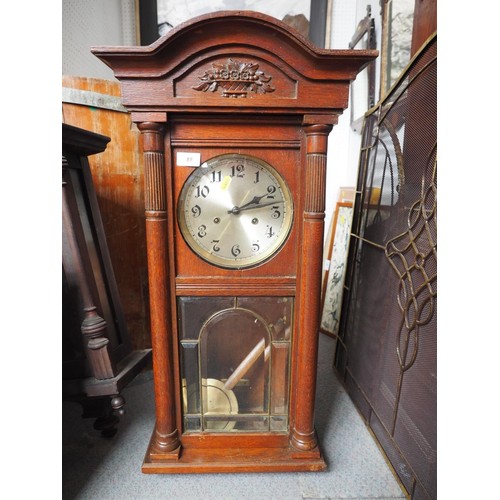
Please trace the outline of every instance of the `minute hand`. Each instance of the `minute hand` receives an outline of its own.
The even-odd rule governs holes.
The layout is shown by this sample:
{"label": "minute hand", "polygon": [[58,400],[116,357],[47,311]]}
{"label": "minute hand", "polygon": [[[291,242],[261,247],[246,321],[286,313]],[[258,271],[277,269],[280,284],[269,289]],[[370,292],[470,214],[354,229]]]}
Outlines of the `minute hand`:
{"label": "minute hand", "polygon": [[273,205],[280,203],[283,203],[283,200],[279,200],[281,201],[266,202],[268,203],[259,204],[243,207],[239,209],[239,212],[247,210],[249,210],[261,208],[268,206]]}

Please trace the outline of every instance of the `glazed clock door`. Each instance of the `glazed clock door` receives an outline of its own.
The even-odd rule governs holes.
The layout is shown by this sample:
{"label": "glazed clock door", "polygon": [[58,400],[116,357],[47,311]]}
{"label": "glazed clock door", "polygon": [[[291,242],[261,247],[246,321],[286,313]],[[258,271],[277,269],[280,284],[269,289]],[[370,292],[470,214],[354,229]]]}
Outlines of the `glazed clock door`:
{"label": "glazed clock door", "polygon": [[183,425],[185,433],[208,432],[288,432],[289,377],[293,310],[293,299],[289,297],[179,297],[178,302],[179,316],[182,390],[183,394]]}

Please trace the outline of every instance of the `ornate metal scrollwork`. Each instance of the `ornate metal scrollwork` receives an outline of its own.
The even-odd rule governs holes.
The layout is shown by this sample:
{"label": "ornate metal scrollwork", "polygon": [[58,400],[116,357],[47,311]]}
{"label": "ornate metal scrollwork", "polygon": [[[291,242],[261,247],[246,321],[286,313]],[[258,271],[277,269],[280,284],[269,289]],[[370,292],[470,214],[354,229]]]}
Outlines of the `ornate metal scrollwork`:
{"label": "ornate metal scrollwork", "polygon": [[431,182],[426,185],[424,176],[422,180],[421,196],[411,207],[409,211],[406,231],[387,242],[385,252],[387,258],[399,278],[398,303],[402,316],[398,336],[397,354],[400,367],[402,372],[407,371],[415,362],[418,351],[419,328],[431,321],[435,311],[435,306],[437,274],[437,244],[435,240],[436,209],[436,176],[437,164],[435,160],[433,169]]}

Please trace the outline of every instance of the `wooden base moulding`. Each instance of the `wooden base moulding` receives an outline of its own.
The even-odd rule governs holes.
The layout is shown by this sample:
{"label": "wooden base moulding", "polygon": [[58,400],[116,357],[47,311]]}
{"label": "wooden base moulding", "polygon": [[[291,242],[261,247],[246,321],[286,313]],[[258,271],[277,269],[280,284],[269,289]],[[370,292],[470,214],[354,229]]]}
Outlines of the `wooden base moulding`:
{"label": "wooden base moulding", "polygon": [[158,454],[152,451],[150,442],[142,467],[142,473],[165,473],[169,474],[251,472],[298,472],[303,471],[318,472],[326,470],[327,466],[319,451],[300,452],[291,447],[283,448],[217,448],[213,449],[201,448],[184,448],[176,450],[170,454]]}

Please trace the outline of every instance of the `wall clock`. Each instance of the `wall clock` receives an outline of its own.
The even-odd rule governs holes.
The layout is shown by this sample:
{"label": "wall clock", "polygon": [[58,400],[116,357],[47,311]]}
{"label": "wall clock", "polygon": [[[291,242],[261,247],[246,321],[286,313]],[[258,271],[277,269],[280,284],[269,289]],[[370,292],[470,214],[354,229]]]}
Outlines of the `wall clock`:
{"label": "wall clock", "polygon": [[320,50],[286,25],[273,18],[254,12],[229,11],[201,16],[179,26],[148,47],[96,47],[91,50],[112,68],[121,85],[123,102],[141,131],[145,168],[145,204],[156,417],[156,422],[141,470],[147,473],[180,473],[323,470],[326,466],[320,451],[314,425],[314,407],[320,304],[327,142],[329,132],[348,103],[349,83],[377,55],[376,51]]}

